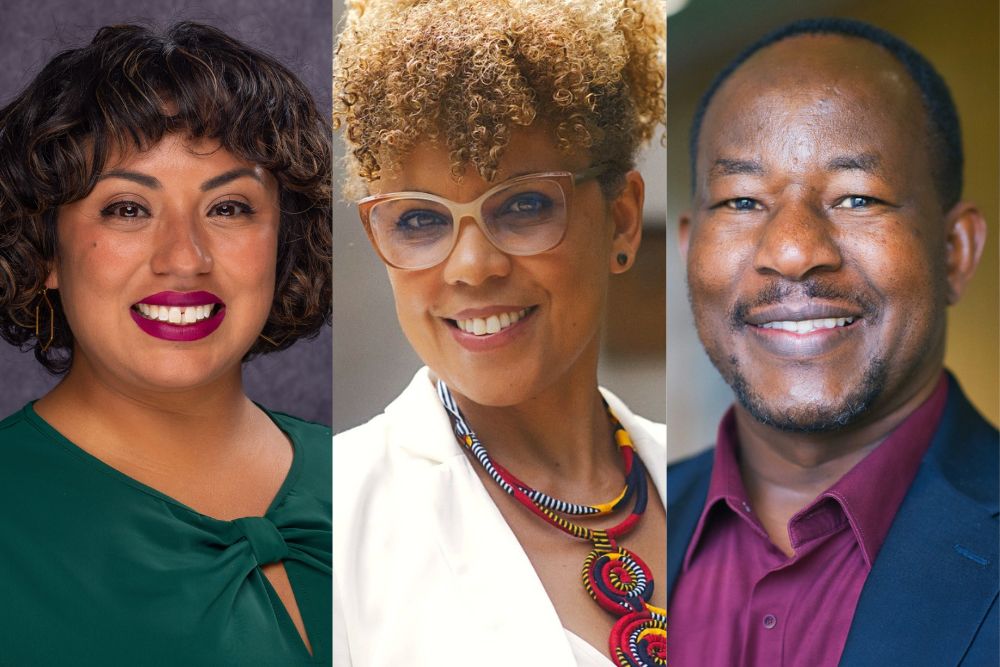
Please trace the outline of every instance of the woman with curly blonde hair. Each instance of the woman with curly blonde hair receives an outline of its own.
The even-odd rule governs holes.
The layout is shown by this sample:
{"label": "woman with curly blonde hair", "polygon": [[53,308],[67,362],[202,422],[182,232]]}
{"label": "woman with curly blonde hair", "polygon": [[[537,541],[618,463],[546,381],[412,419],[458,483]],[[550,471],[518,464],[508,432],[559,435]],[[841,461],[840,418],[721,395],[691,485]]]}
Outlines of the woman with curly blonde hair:
{"label": "woman with curly blonde hair", "polygon": [[284,348],[319,331],[330,316],[330,131],[305,86],[284,65],[213,27],[184,21],[161,33],[135,24],[102,27],[88,45],[59,53],[0,113],[0,334],[63,379],[51,392],[0,422],[0,592],[0,664],[11,665],[272,665],[330,664],[330,429],[261,408],[245,395],[241,371],[244,359]]}
{"label": "woman with curly blonde hair", "polygon": [[336,663],[356,665],[665,665],[665,430],[635,415],[597,382],[598,352],[610,276],[630,269],[640,243],[644,182],[634,167],[636,153],[664,119],[664,8],[658,0],[371,0],[349,2],[334,66],[334,120],[348,143],[348,196],[357,197],[361,221],[389,273],[401,328],[426,366],[381,416],[334,438],[334,608]]}

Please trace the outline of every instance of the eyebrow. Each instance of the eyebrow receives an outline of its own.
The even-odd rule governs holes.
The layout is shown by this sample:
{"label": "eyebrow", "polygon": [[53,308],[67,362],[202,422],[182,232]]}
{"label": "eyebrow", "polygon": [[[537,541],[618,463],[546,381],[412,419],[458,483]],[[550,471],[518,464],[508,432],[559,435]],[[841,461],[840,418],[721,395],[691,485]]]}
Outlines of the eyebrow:
{"label": "eyebrow", "polygon": [[882,170],[881,162],[877,155],[870,153],[861,153],[863,154],[837,156],[828,161],[825,166],[826,171],[851,171],[856,170],[874,174],[879,174]]}
{"label": "eyebrow", "polygon": [[[243,177],[250,177],[260,182],[260,177],[254,169],[242,167],[231,170],[207,180],[201,184],[200,190],[204,192],[221,186]],[[152,176],[138,172],[123,170],[111,170],[100,175],[99,180],[111,178],[117,178],[132,181],[152,189],[160,189],[162,185],[158,179]]]}
{"label": "eyebrow", "polygon": [[[881,161],[878,156],[872,153],[857,154],[836,156],[828,161],[824,166],[826,171],[836,172],[857,170],[878,175],[882,170]],[[737,175],[749,175],[760,176],[764,174],[764,168],[758,160],[750,160],[719,158],[714,163],[709,173],[710,178]]]}
{"label": "eyebrow", "polygon": [[760,176],[764,174],[764,169],[761,163],[756,160],[747,160],[723,158],[719,158],[714,163],[710,170],[709,177],[717,177],[739,175],[751,175]]}
{"label": "eyebrow", "polygon": [[162,186],[157,178],[142,173],[123,170],[111,170],[100,175],[97,180],[102,180],[110,178],[117,178],[132,181],[152,189],[160,189]]}
{"label": "eyebrow", "polygon": [[256,170],[250,168],[240,167],[229,171],[209,179],[204,182],[200,187],[201,191],[207,191],[221,186],[243,177],[250,177],[261,183],[261,179]]}

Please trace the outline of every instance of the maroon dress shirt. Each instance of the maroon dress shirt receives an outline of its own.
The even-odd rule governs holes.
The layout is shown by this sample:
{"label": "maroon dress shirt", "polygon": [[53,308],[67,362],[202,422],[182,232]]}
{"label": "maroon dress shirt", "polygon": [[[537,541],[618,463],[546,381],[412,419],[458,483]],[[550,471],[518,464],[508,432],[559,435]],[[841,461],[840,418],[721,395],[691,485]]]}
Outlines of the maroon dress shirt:
{"label": "maroon dress shirt", "polygon": [[669,664],[673,667],[822,667],[838,665],[861,590],[939,422],[947,399],[947,381],[943,374],[932,395],[864,459],[789,521],[788,530],[794,556],[788,557],[771,542],[749,502],[737,463],[738,446],[734,413],[731,408],[720,424],[707,499],[686,555],[669,607]]}

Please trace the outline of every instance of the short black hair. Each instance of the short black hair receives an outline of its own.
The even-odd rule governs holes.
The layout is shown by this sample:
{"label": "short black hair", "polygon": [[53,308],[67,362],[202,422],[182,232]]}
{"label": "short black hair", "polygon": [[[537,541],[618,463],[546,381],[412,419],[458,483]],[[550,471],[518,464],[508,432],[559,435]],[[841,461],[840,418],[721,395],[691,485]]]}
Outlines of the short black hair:
{"label": "short black hair", "polygon": [[746,48],[717,74],[700,100],[694,116],[689,143],[692,191],[696,183],[695,169],[701,126],[708,107],[719,88],[746,60],[759,51],[775,43],[794,36],[831,34],[860,38],[885,49],[903,66],[918,88],[929,123],[933,175],[944,210],[950,209],[960,199],[963,185],[963,155],[960,126],[957,111],[947,85],[931,63],[908,43],[881,28],[857,20],[841,18],[809,18],[795,21],[773,30]]}

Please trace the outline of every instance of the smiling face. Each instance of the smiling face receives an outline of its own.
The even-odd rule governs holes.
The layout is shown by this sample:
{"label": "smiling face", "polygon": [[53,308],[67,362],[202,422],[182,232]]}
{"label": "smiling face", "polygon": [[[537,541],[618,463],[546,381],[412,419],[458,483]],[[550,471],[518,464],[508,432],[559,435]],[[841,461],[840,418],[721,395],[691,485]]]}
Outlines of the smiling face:
{"label": "smiling face", "polygon": [[270,311],[274,290],[279,216],[277,183],[269,173],[237,158],[215,142],[168,135],[148,151],[112,155],[93,190],[83,199],[59,208],[57,231],[58,245],[54,267],[45,285],[57,290],[75,340],[72,374],[89,372],[101,380],[118,386],[159,390],[193,388],[225,376],[238,378],[241,359],[255,341]]}
{"label": "smiling face", "polygon": [[787,430],[820,431],[873,421],[905,403],[935,380],[942,365],[949,278],[946,259],[946,218],[933,181],[926,119],[915,85],[891,55],[866,41],[838,36],[793,37],[766,48],[748,60],[720,89],[708,110],[700,136],[693,217],[686,227],[689,293],[700,337],[713,363],[736,392],[742,406],[761,422]]}
{"label": "smiling face", "polygon": [[[615,266],[613,254],[627,250],[632,257],[639,240],[618,232],[628,206],[607,203],[596,180],[591,179],[578,184],[567,197],[568,224],[562,241],[552,250],[529,256],[508,255],[495,247],[471,217],[462,218],[454,250],[439,264],[420,270],[388,269],[400,324],[419,357],[457,393],[483,406],[512,406],[566,382],[596,385],[597,354],[609,276]],[[451,177],[448,151],[425,141],[406,156],[398,172],[384,175],[373,194],[407,191],[425,192],[459,202],[472,202],[500,182],[519,175],[555,171],[578,172],[591,165],[588,156],[564,154],[555,147],[547,130],[532,128],[513,132],[495,183],[487,183],[470,168],[459,184]],[[641,216],[641,180],[635,174],[630,181],[638,180],[638,210]]]}

